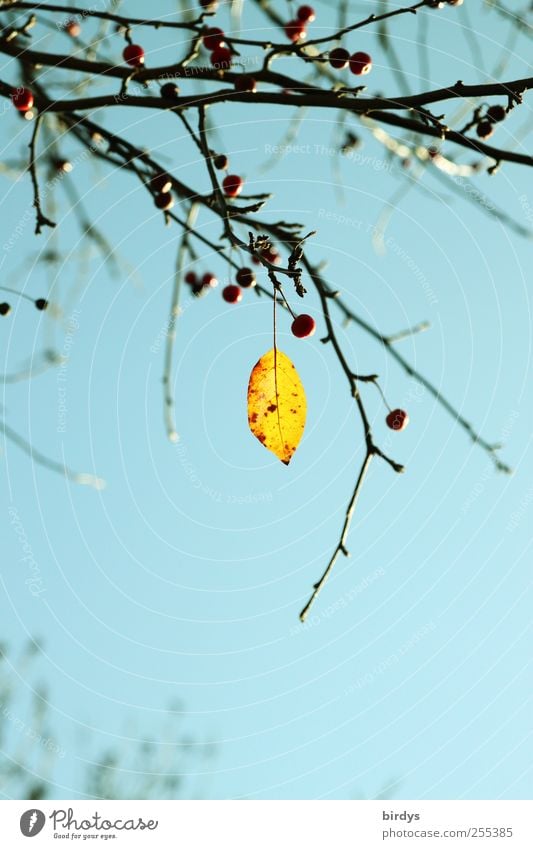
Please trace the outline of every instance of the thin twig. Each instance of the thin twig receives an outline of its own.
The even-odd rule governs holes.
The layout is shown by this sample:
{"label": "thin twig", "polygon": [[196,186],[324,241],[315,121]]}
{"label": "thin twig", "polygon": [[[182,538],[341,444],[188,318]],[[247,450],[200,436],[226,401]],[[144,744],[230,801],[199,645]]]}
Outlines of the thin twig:
{"label": "thin twig", "polygon": [[52,471],[63,475],[70,481],[77,484],[89,486],[97,490],[102,490],[105,486],[105,480],[92,474],[77,472],[73,470],[66,465],[50,458],[36,449],[5,422],[0,420],[0,431],[7,438],[15,444],[31,457],[31,459],[40,465]]}
{"label": "thin twig", "polygon": [[422,321],[413,326],[389,335],[386,337],[388,344],[392,344],[413,336],[419,333],[427,331],[430,327],[430,321]]}
{"label": "thin twig", "polygon": [[186,219],[186,229],[178,248],[167,330],[166,337],[164,367],[163,377],[164,417],[168,439],[172,442],[177,442],[179,438],[176,427],[175,412],[175,400],[173,384],[173,360],[176,335],[176,325],[179,314],[179,300],[183,275],[183,267],[187,249],[188,233],[195,223],[198,212],[198,204],[192,204]]}
{"label": "thin twig", "polygon": [[57,225],[42,213],[40,194],[37,175],[37,170],[36,145],[43,116],[41,115],[36,118],[31,140],[29,144],[30,154],[29,169],[32,181],[34,198],[33,205],[36,211],[36,222],[35,235],[41,234],[42,227],[47,226],[53,228]]}
{"label": "thin twig", "polygon": [[346,542],[352,521],[354,512],[366,474],[370,465],[373,455],[367,451],[365,458],[359,472],[352,495],[347,507],[345,518],[339,541],[324,572],[318,580],[313,586],[313,591],[309,599],[299,615],[301,622],[304,622],[313,604],[327,580],[338,558],[339,554],[350,555],[346,547]]}

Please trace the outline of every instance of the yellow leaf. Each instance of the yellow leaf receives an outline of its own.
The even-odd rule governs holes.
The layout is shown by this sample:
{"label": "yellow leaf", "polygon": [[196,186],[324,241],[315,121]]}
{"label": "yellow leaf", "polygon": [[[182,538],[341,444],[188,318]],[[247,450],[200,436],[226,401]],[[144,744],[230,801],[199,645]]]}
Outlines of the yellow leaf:
{"label": "yellow leaf", "polygon": [[261,357],[251,372],[248,389],[248,420],[251,431],[262,444],[276,455],[284,464],[288,465],[299,443],[304,431],[306,416],[306,398],[304,388],[292,361],[281,351],[272,349]]}

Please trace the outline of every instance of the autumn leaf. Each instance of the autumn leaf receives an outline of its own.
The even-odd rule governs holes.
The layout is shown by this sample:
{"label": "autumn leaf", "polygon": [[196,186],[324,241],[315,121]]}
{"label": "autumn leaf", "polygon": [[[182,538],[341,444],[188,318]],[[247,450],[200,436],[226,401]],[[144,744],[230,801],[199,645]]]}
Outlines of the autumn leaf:
{"label": "autumn leaf", "polygon": [[304,388],[293,364],[287,355],[273,348],[261,357],[251,372],[248,389],[248,420],[251,431],[262,444],[276,455],[284,464],[288,465],[299,443],[304,431],[306,416],[306,398]]}

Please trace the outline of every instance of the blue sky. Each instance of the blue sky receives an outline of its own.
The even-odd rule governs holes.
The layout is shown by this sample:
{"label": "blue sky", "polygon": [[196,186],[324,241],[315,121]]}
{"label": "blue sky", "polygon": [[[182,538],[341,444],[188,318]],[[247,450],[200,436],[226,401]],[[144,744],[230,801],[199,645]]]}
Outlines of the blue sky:
{"label": "blue sky", "polygon": [[[502,457],[516,470],[511,478],[495,474],[488,458],[418,384],[407,377],[371,339],[333,313],[340,338],[357,373],[377,372],[390,404],[408,407],[412,424],[400,435],[387,431],[381,399],[371,386],[362,389],[378,442],[408,469],[401,477],[376,460],[364,488],[348,542],[352,557],[339,561],[306,626],[296,617],[336,543],[363,449],[361,429],[332,349],[318,341],[324,329],[317,299],[311,290],[305,304],[320,326],[313,340],[299,341],[280,316],[279,346],[294,360],[308,393],[308,421],[303,441],[288,469],[268,454],[248,432],[245,402],[249,371],[271,344],[271,303],[250,293],[234,308],[223,303],[219,289],[196,303],[184,295],[176,342],[175,383],[179,444],[166,441],[162,417],[163,346],[178,235],[129,176],[86,161],[70,138],[60,142],[75,167],[69,176],[97,224],[117,248],[122,264],[115,275],[96,250],[86,254],[64,194],[45,198],[59,228],[35,238],[31,221],[3,256],[3,282],[61,305],[63,316],[39,314],[22,301],[0,327],[3,372],[11,372],[52,344],[69,358],[66,368],[6,387],[2,401],[7,422],[48,454],[105,477],[108,486],[101,492],[73,485],[37,465],[7,441],[4,447],[2,500],[4,565],[0,598],[2,638],[15,648],[31,635],[44,641],[37,677],[48,684],[50,726],[65,751],[54,771],[56,798],[73,798],[83,792],[82,769],[110,746],[149,736],[168,755],[167,708],[178,700],[183,706],[183,731],[199,743],[214,742],[213,760],[175,760],[189,776],[187,791],[210,798],[346,798],[395,792],[401,798],[530,798],[531,790],[529,532],[531,517],[529,380],[531,359],[529,268],[531,245],[472,204],[462,182],[454,193],[427,172],[421,189],[407,191],[388,223],[389,249],[376,254],[370,233],[394,192],[409,183],[368,131],[349,123],[365,143],[350,160],[330,155],[339,138],[335,112],[308,111],[298,141],[310,150],[286,153],[270,171],[261,168],[287,128],[286,109],[232,105],[212,109],[217,148],[226,152],[251,191],[274,191],[264,217],[299,221],[318,232],[308,247],[313,261],[327,260],[327,277],[355,310],[385,333],[428,319],[431,330],[397,344],[487,438],[506,442]],[[465,33],[466,7],[432,14],[428,33],[430,77],[424,80],[417,43],[424,31],[414,17],[399,18],[389,29],[412,90],[489,78],[504,55],[506,80],[530,74],[522,39],[506,57],[507,26],[474,3],[480,53],[473,56]],[[126,109],[94,116],[150,150],[177,176],[206,191],[208,182],[196,150],[172,115]],[[496,176],[478,175],[474,189],[532,229],[533,183],[524,169],[506,164]],[[399,92],[397,72],[369,29],[347,39],[349,49],[367,49],[375,58],[368,91]],[[26,219],[32,192],[27,173],[15,183],[2,175],[4,234]],[[24,157],[32,128],[8,110],[1,119],[3,158]],[[518,147],[532,114],[526,95],[524,106],[498,129],[495,144]],[[175,56],[176,36],[142,31],[148,62],[159,65]],[[227,266],[198,243],[198,268],[226,279]],[[43,49],[70,49],[67,38],[37,27],[33,35]],[[30,593],[23,545],[30,546],[43,593]],[[333,25],[329,5],[317,2],[316,36]],[[245,3],[244,26],[257,37],[265,21]],[[220,236],[220,224],[203,212],[197,226],[212,239]],[[119,60],[122,42],[112,34],[103,51]],[[62,252],[56,266],[36,262],[50,248]],[[36,679],[20,672],[21,705]],[[363,17],[374,5],[353,4],[353,16]],[[142,4],[130,1],[123,8],[142,15]],[[15,81],[15,67],[8,63],[2,78]],[[153,2],[153,14],[168,12],[166,4]],[[334,166],[345,188],[340,198]]]}

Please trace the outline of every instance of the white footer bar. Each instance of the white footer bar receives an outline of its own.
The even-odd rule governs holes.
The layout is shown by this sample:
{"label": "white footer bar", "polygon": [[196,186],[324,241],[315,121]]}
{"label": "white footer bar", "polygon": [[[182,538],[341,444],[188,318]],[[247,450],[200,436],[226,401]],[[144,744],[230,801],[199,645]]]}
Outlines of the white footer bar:
{"label": "white footer bar", "polygon": [[9,849],[20,846],[48,847],[69,844],[104,846],[185,847],[189,849],[226,849],[330,849],[373,849],[377,847],[406,847],[424,849],[474,847],[494,849],[533,849],[533,804],[528,801],[356,801],[132,801],[0,801],[0,823],[1,845]]}

